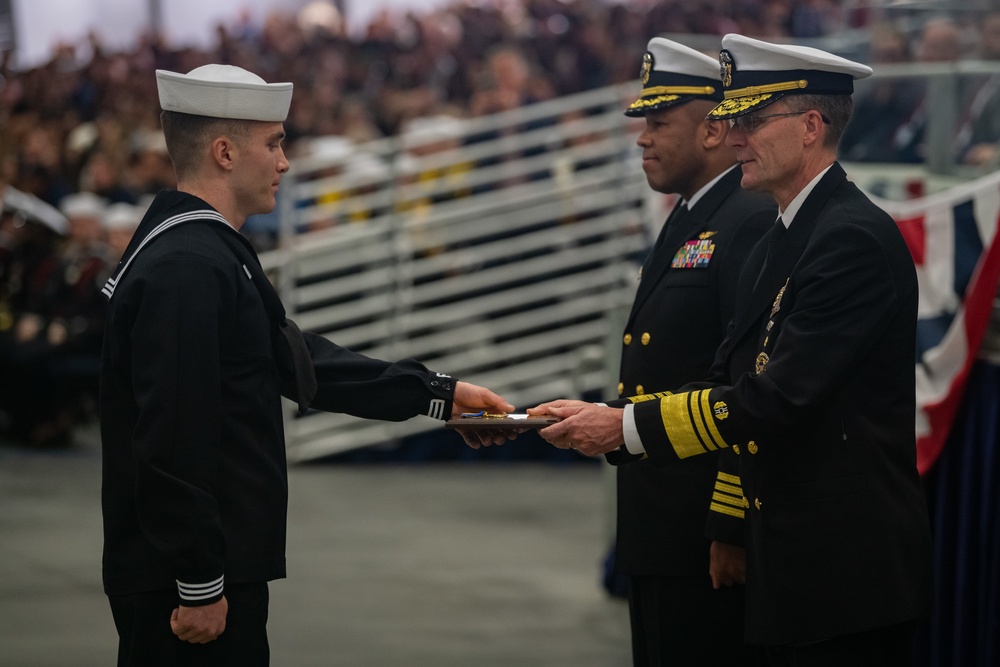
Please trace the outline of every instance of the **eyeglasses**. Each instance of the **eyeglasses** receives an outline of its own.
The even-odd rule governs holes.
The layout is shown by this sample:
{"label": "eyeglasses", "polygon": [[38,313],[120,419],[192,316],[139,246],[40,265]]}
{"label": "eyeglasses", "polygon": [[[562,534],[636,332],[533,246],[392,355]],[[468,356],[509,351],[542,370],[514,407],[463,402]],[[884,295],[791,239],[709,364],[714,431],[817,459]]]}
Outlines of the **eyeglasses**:
{"label": "eyeglasses", "polygon": [[[738,129],[746,134],[752,134],[765,124],[764,121],[774,118],[790,116],[797,116],[807,113],[812,110],[803,110],[801,111],[762,115],[760,114],[749,114],[729,119],[730,127]],[[830,120],[822,113],[821,118],[825,124],[830,124]]]}

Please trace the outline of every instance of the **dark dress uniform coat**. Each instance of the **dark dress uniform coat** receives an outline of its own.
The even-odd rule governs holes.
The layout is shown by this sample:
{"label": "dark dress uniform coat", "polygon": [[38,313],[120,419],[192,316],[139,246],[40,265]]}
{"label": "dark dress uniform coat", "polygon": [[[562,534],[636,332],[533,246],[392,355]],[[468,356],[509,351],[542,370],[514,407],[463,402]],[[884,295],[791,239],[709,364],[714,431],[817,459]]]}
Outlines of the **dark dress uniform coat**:
{"label": "dark dress uniform coat", "polygon": [[[110,297],[103,351],[100,405],[103,448],[104,584],[109,596],[177,588],[185,605],[210,603],[222,596],[221,583],[263,582],[284,576],[287,486],[281,394],[302,402],[299,379],[291,360],[295,358],[279,331],[285,315],[248,242],[201,199],[179,192],[163,192],[156,198],[104,292]],[[313,407],[381,419],[399,420],[431,412],[440,417],[450,414],[453,381],[409,360],[394,364],[361,356],[307,332],[301,352],[316,373]]]}
{"label": "dark dress uniform coat", "polygon": [[[728,447],[738,449],[747,521],[747,639],[752,643],[776,645],[815,641],[910,621],[928,614],[931,596],[931,553],[928,515],[915,463],[915,325],[918,293],[913,261],[894,222],[851,183],[837,163],[819,181],[785,233],[770,232],[751,254],[739,281],[736,319],[713,364],[712,387],[663,396],[636,397],[635,418],[650,460],[670,460]],[[765,267],[768,243],[774,246]]]}
{"label": "dark dress uniform coat", "polygon": [[[738,168],[730,170],[687,212],[668,221],[642,271],[641,279],[624,334],[621,360],[619,394],[633,395],[671,390],[705,378],[735,310],[737,280],[748,253],[774,221],[778,213],[772,199],[740,189],[741,172]],[[625,575],[708,576],[708,542],[704,533],[717,472],[715,455],[663,462],[662,466],[647,463],[617,467],[617,512],[616,569]],[[737,522],[735,541],[742,544],[742,524]]]}

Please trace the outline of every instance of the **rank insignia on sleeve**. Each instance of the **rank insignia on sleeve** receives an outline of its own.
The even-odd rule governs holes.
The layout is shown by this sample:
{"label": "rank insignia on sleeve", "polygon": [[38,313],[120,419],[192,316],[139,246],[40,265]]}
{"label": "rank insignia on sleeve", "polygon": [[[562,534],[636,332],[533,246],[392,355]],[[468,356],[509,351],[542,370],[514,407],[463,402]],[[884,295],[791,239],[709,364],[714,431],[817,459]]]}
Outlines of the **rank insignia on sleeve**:
{"label": "rank insignia on sleeve", "polygon": [[705,239],[693,239],[686,242],[685,245],[679,248],[672,261],[671,268],[707,268],[714,252],[716,246],[714,242],[707,238]]}
{"label": "rank insignia on sleeve", "polygon": [[713,406],[713,413],[716,419],[720,421],[725,420],[729,415],[728,407],[726,403],[721,401],[717,401]]}

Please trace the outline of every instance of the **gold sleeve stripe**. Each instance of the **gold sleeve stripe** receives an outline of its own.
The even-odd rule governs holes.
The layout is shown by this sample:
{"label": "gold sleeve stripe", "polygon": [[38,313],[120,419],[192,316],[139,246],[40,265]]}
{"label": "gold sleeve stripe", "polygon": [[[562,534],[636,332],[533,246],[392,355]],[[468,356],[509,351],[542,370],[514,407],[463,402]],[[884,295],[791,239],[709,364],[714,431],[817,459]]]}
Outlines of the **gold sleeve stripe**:
{"label": "gold sleeve stripe", "polygon": [[628,400],[634,404],[637,403],[652,400],[654,400],[671,395],[671,392],[656,392],[656,393],[633,396],[628,397]]}
{"label": "gold sleeve stripe", "polygon": [[742,490],[741,486],[736,486],[727,484],[720,482],[716,482],[715,488],[717,492],[718,491],[731,494],[742,497]]}
{"label": "gold sleeve stripe", "polygon": [[745,518],[744,510],[740,510],[713,502],[710,505],[710,510],[713,511],[735,517],[741,519]]}
{"label": "gold sleeve stripe", "polygon": [[709,401],[709,389],[679,394],[670,394],[662,397],[660,402],[661,418],[665,432],[679,458],[684,458],[728,446],[719,433],[714,423],[714,417]]}
{"label": "gold sleeve stripe", "polygon": [[713,493],[712,500],[728,505],[739,507],[744,507],[742,496],[738,497],[728,496],[717,493]]}
{"label": "gold sleeve stripe", "polygon": [[714,422],[712,409],[709,403],[710,390],[705,390],[701,392],[701,411],[702,422],[705,426],[708,436],[712,441],[715,449],[728,446],[717,429]]}
{"label": "gold sleeve stripe", "polygon": [[688,412],[692,426],[703,448],[707,451],[717,450],[717,446],[709,440],[706,440],[707,430],[704,424],[704,416],[699,408],[699,395],[708,392],[700,391],[688,393]]}
{"label": "gold sleeve stripe", "polygon": [[683,459],[706,451],[694,428],[688,404],[690,393],[685,393],[667,396],[661,399],[661,416],[666,434],[678,457]]}
{"label": "gold sleeve stripe", "polygon": [[734,475],[719,471],[716,478],[720,481],[741,486],[741,481],[739,476]]}

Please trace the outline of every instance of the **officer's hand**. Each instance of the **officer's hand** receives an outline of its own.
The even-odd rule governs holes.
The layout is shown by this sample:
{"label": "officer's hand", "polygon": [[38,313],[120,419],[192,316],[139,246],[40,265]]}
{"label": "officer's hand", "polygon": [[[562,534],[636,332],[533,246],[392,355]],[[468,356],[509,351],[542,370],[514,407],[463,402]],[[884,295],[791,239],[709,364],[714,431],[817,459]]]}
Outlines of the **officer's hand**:
{"label": "officer's hand", "polygon": [[192,643],[203,644],[214,640],[225,631],[228,603],[224,596],[217,602],[209,605],[194,607],[181,606],[173,610],[170,622],[172,631],[179,639]]}
{"label": "officer's hand", "polygon": [[529,415],[538,416],[548,415],[558,417],[560,421],[539,431],[540,436],[558,448],[573,448],[589,456],[595,456],[612,451],[620,447],[624,442],[622,423],[623,410],[576,400],[560,400],[542,404],[527,411]]}
{"label": "officer's hand", "polygon": [[745,548],[713,540],[710,547],[710,574],[714,589],[718,589],[723,586],[731,586],[735,584],[745,584],[745,565],[746,555]]}

